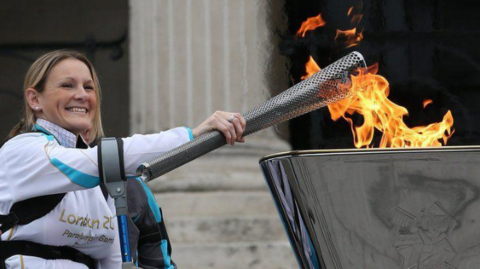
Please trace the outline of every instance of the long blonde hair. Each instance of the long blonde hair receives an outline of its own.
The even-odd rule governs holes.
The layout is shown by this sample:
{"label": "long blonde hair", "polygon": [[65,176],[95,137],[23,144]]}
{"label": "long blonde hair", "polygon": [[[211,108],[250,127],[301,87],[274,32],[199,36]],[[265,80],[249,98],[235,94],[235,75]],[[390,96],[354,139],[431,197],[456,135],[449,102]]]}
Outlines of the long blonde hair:
{"label": "long blonde hair", "polygon": [[23,93],[24,93],[24,102],[23,115],[21,120],[10,132],[8,137],[10,138],[22,133],[31,131],[34,127],[36,119],[34,110],[28,104],[26,96],[26,90],[29,88],[34,88],[37,92],[42,93],[45,89],[46,80],[52,68],[61,61],[65,59],[76,59],[82,61],[88,68],[92,77],[98,102],[92,124],[92,128],[89,132],[89,143],[104,136],[101,117],[101,90],[97,74],[91,62],[82,54],[76,51],[68,50],[57,50],[45,54],[36,60],[30,67],[25,77]]}

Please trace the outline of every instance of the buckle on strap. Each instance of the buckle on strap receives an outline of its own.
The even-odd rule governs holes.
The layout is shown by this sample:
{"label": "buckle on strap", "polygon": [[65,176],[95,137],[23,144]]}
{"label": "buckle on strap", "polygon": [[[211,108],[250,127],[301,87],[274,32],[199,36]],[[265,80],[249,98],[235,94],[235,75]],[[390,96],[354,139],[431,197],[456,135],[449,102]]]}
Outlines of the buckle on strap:
{"label": "buckle on strap", "polygon": [[14,212],[12,212],[7,215],[0,215],[0,225],[1,223],[0,231],[0,235],[1,235],[12,228],[19,222],[19,218],[17,216]]}

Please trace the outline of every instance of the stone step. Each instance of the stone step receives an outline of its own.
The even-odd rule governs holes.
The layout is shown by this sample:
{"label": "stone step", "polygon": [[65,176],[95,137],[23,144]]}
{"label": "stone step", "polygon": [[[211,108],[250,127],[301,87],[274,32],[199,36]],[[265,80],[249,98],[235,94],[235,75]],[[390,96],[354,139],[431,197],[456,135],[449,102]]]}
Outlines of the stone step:
{"label": "stone step", "polygon": [[299,268],[292,250],[288,242],[259,242],[243,243],[213,244],[199,244],[195,245],[189,244],[185,245],[181,244],[174,244],[173,247],[172,257],[179,268],[186,269],[243,269],[247,268],[252,269],[284,269]]}
{"label": "stone step", "polygon": [[211,156],[204,156],[166,174],[149,182],[150,186],[154,192],[171,192],[194,191],[210,191],[235,190],[244,191],[267,190],[267,186],[264,178],[259,166],[259,158],[250,156],[246,157],[229,154],[231,155],[220,156],[216,154]]}
{"label": "stone step", "polygon": [[251,216],[233,217],[187,217],[167,218],[166,223],[169,235],[174,245],[189,243],[216,243],[253,242],[258,241],[262,242],[269,241],[288,241],[282,222],[278,216]]}
{"label": "stone step", "polygon": [[284,142],[278,139],[268,139],[256,136],[257,137],[248,137],[248,142],[242,144],[238,143],[234,146],[225,146],[217,150],[190,162],[160,177],[150,181],[149,184],[154,192],[172,192],[195,191],[210,191],[235,190],[244,191],[267,190],[267,186],[259,165],[259,160],[266,155],[289,150],[289,146]]}
{"label": "stone step", "polygon": [[291,146],[285,141],[278,138],[276,134],[268,134],[268,130],[264,130],[257,133],[248,136],[245,143],[237,143],[233,146],[226,145],[208,154],[211,155],[217,154],[222,155],[236,155],[253,156],[257,159],[273,153],[283,152],[291,150]]}
{"label": "stone step", "polygon": [[278,216],[278,212],[275,206],[272,198],[269,192],[265,191],[250,192],[233,191],[229,192],[187,192],[165,193],[156,193],[155,197],[158,203],[162,208],[163,212],[167,219],[185,216],[190,217],[208,217],[221,216],[225,217],[229,216],[234,217],[250,215],[256,216],[263,215]]}

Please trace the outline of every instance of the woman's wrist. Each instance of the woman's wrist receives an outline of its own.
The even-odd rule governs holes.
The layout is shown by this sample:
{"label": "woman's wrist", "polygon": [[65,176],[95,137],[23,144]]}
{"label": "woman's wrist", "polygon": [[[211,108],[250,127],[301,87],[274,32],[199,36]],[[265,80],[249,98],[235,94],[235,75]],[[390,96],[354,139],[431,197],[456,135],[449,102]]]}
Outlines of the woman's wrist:
{"label": "woman's wrist", "polygon": [[195,138],[198,136],[198,132],[197,128],[199,127],[191,129],[191,133],[194,139]]}

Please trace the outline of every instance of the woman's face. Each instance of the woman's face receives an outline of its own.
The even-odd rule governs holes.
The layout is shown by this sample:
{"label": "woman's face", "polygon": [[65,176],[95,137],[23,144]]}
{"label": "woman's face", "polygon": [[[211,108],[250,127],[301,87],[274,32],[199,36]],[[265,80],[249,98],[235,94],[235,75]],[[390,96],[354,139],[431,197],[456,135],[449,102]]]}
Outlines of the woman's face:
{"label": "woman's face", "polygon": [[37,117],[47,120],[77,135],[92,127],[92,124],[96,110],[97,104],[97,98],[92,77],[88,68],[82,61],[75,59],[64,59],[54,66],[47,77],[45,85],[45,90],[38,96],[39,110]]}

